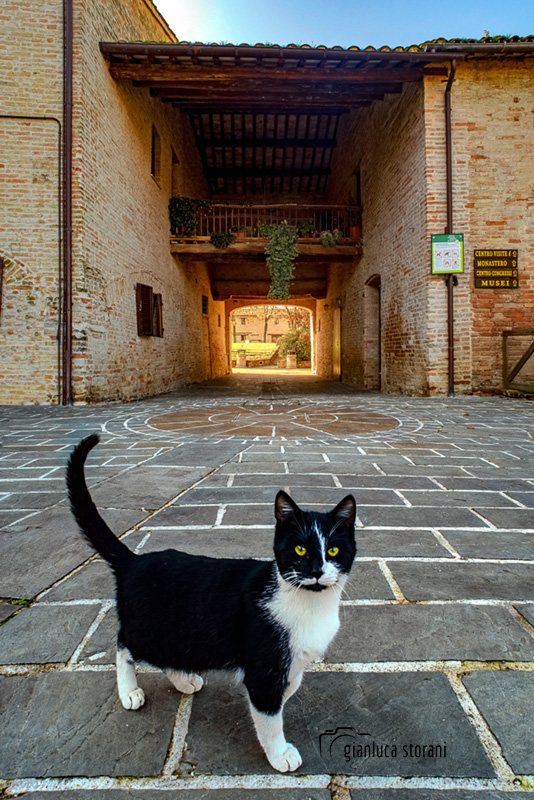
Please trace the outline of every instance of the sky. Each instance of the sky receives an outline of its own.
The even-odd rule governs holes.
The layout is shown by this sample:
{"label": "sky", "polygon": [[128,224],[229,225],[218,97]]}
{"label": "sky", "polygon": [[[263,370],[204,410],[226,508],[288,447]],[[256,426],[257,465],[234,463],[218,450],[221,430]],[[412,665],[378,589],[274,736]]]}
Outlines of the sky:
{"label": "sky", "polygon": [[155,0],[156,5],[180,41],[214,43],[251,44],[255,43],[339,46],[408,46],[439,37],[480,39],[487,30],[492,35],[534,35],[534,3],[530,0],[450,0],[439,2],[433,0],[334,0]]}

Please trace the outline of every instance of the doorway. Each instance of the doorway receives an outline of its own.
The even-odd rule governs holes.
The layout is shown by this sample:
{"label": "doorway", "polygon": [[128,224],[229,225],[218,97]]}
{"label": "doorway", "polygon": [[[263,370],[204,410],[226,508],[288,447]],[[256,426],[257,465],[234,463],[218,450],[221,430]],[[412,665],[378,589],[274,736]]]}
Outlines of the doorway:
{"label": "doorway", "polygon": [[382,383],[381,333],[381,276],[375,273],[366,283],[364,290],[364,335],[363,339],[364,349],[364,386],[368,389],[380,390]]}

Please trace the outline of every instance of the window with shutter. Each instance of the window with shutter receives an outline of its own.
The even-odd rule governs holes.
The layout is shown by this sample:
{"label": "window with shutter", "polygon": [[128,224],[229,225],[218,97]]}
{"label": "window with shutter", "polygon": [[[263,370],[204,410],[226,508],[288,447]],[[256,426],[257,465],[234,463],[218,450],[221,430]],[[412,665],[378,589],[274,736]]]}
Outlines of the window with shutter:
{"label": "window with shutter", "polygon": [[162,303],[162,294],[153,294],[153,335],[159,337],[163,337]]}
{"label": "window with shutter", "polygon": [[136,283],[137,326],[138,335],[144,335],[162,337],[163,333],[162,302],[162,295],[153,293],[152,287],[144,284]]}

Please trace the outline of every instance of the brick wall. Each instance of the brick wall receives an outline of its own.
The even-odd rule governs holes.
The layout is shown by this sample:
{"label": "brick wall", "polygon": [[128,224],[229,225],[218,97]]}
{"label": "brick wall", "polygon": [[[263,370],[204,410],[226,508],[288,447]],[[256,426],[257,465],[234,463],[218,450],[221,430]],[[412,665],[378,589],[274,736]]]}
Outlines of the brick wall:
{"label": "brick wall", "polygon": [[[58,293],[59,257],[58,216],[59,168],[59,124],[62,114],[62,4],[53,0],[42,0],[36,3],[5,0],[0,6],[1,93],[0,125],[0,254],[5,260],[0,320],[0,403],[54,402],[57,396],[58,351],[57,344],[59,298]],[[19,115],[23,119],[6,119],[3,115]],[[42,121],[31,117],[48,117]]]}
{"label": "brick wall", "polygon": [[[169,253],[168,201],[173,190],[198,198],[208,194],[188,118],[149,96],[148,90],[113,81],[98,46],[99,40],[173,40],[169,29],[149,0],[111,0],[107,3],[74,1],[73,214],[73,395],[75,401],[130,399],[167,391],[185,383],[225,374],[228,368],[224,328],[218,328],[218,312],[224,318],[224,303],[209,302],[210,318],[202,314],[202,297],[211,295],[206,265],[187,266]],[[5,259],[0,337],[1,357],[0,402],[55,402],[57,397],[58,264],[57,185],[57,124],[52,121],[0,120],[0,179],[5,200],[0,215],[0,253]],[[62,118],[62,2],[40,2],[36,5],[10,0],[0,8],[0,34],[4,55],[0,66],[4,99],[1,113]],[[163,299],[164,338],[137,336],[135,283],[148,283]],[[157,183],[151,175],[151,148],[153,124],[161,137],[161,174]],[[172,166],[173,150],[179,165]]]}
{"label": "brick wall", "polygon": [[[109,3],[93,3],[75,3],[75,61],[84,67],[76,70],[74,136],[75,141],[74,168],[74,329],[75,333],[74,368],[75,399],[129,399],[170,390],[184,383],[214,377],[227,372],[223,329],[217,326],[217,313],[224,313],[224,304],[209,301],[210,319],[202,314],[202,295],[210,296],[207,267],[182,263],[170,254],[168,203],[173,190],[199,198],[208,194],[188,118],[149,96],[148,90],[113,81],[97,46],[100,40],[166,40],[165,30],[143,0],[115,0]],[[134,283],[150,284],[163,298],[164,338],[137,336]],[[151,175],[152,125],[161,137],[161,173],[157,182]],[[179,162],[173,173],[173,151]]]}
{"label": "brick wall", "polygon": [[[534,104],[533,57],[517,59],[472,60],[458,66],[457,78],[452,91],[452,111],[455,227],[465,235],[466,275],[459,278],[460,286],[469,295],[470,303],[455,313],[455,326],[465,323],[456,345],[462,353],[467,346],[467,326],[471,324],[472,387],[474,391],[492,391],[502,386],[502,331],[517,328],[534,328],[534,133],[533,114]],[[473,254],[475,249],[509,249],[519,250],[519,290],[474,289]]]}
{"label": "brick wall", "polygon": [[425,159],[424,94],[422,84],[411,84],[399,95],[390,95],[369,108],[354,112],[342,122],[330,187],[331,202],[346,203],[350,192],[354,197],[354,175],[360,169],[363,207],[363,256],[355,258],[353,266],[339,266],[331,270],[327,300],[328,312],[320,317],[324,353],[318,356],[322,374],[327,375],[331,344],[328,333],[331,329],[331,315],[339,300],[342,307],[342,380],[362,386],[369,382],[369,366],[365,362],[365,330],[374,327],[371,318],[365,319],[365,309],[369,314],[373,304],[364,303],[366,283],[374,276],[381,276],[382,347],[382,391],[424,394],[428,392],[426,343],[427,333],[426,311],[429,277],[428,250],[425,221]]}

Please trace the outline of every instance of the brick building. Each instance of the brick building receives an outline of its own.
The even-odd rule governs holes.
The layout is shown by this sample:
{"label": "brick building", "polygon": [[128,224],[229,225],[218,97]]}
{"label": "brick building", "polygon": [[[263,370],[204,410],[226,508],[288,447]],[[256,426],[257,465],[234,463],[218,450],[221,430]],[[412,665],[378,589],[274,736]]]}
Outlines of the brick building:
{"label": "brick building", "polygon": [[[7,0],[0,9],[2,107],[0,124],[0,403],[56,403],[139,398],[230,372],[231,313],[245,306],[266,304],[269,280],[258,223],[289,220],[301,230],[290,301],[311,311],[316,373],[387,392],[426,394],[501,390],[503,332],[531,331],[534,294],[534,125],[533,38],[475,42],[437,40],[417,47],[375,50],[180,44],[150,0],[42,0],[31,7],[19,0]],[[474,253],[517,253],[518,287],[474,285]],[[431,235],[463,234],[464,272],[454,279],[431,274]],[[168,206],[172,195],[211,201],[211,206],[197,212],[195,225],[170,232]],[[230,230],[245,236],[223,250],[210,243],[210,234]],[[507,336],[512,363],[533,337]],[[329,247],[319,241],[323,231],[333,232]],[[528,380],[528,361],[516,380]],[[452,301],[454,329],[447,326]]]}

